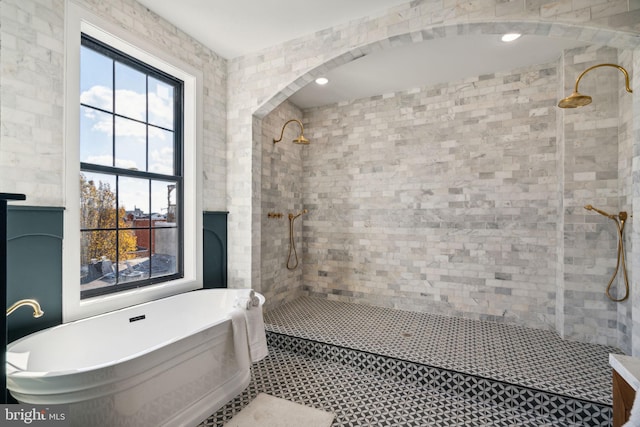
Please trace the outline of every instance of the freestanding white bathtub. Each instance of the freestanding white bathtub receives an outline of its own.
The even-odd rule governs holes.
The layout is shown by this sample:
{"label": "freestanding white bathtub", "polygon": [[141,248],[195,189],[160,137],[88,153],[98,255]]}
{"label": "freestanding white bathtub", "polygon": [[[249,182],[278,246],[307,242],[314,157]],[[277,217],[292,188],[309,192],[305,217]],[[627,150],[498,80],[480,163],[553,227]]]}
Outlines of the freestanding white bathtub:
{"label": "freestanding white bathtub", "polygon": [[[7,387],[18,402],[32,404],[68,404],[71,425],[86,427],[192,426],[201,422],[248,386],[250,379],[250,363],[244,309],[237,307],[238,299],[248,294],[248,290],[210,289],[190,292],[61,325],[38,332],[9,344],[7,351]],[[260,295],[260,306],[251,309],[261,311],[264,298]]]}

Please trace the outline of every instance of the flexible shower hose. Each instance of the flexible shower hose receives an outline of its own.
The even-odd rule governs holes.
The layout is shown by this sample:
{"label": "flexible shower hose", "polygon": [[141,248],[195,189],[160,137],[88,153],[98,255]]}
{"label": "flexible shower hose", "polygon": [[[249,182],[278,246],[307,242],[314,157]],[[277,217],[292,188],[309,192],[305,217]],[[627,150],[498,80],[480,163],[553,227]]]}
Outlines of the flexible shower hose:
{"label": "flexible shower hose", "polygon": [[[289,251],[287,261],[287,269],[291,270],[295,270],[297,267],[299,262],[298,259],[297,252],[295,246],[295,242],[293,236],[293,221],[295,220],[291,220],[290,223],[290,238]],[[290,266],[292,252],[293,252],[295,259],[295,264],[291,265]]]}
{"label": "flexible shower hose", "polygon": [[[290,213],[288,217],[289,219],[289,250],[286,267],[290,270],[295,270],[297,267],[299,262],[295,245],[294,232],[294,222],[296,218],[308,212],[307,209],[305,209],[296,215]],[[291,266],[291,257],[292,253],[294,254],[295,264]]]}
{"label": "flexible shower hose", "polygon": [[[618,237],[617,252],[617,263],[613,274],[607,285],[606,294],[609,299],[615,302],[621,302],[626,300],[629,296],[629,286],[626,265],[624,245],[624,238],[623,234],[626,220],[627,220],[628,216],[627,212],[622,211],[617,215],[611,214],[596,208],[591,205],[587,205],[583,207],[588,210],[597,212],[601,215],[613,220],[616,225]],[[611,288],[619,270],[621,264],[622,264],[625,293],[621,298],[615,298],[611,293]]]}
{"label": "flexible shower hose", "polygon": [[[606,289],[606,294],[608,298],[615,302],[621,302],[626,300],[629,295],[629,286],[626,268],[623,233],[625,224],[626,216],[626,212],[621,212],[617,217],[613,216],[612,218],[616,225],[618,233],[618,245],[617,261],[615,269]],[[621,263],[622,264],[623,270],[623,275],[625,287],[625,294],[620,298],[616,298],[609,293],[619,269]]]}

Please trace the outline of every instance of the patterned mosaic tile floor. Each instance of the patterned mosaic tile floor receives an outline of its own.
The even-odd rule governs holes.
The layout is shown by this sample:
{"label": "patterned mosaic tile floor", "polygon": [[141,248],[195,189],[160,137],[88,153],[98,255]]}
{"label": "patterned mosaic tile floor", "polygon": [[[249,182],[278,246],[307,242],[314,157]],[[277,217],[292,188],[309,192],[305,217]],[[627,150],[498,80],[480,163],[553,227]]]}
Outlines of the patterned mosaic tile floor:
{"label": "patterned mosaic tile floor", "polygon": [[578,426],[568,419],[553,420],[533,410],[529,411],[519,410],[508,404],[498,405],[489,402],[464,397],[458,394],[443,392],[426,386],[396,381],[336,362],[329,362],[270,347],[270,354],[264,360],[253,365],[251,383],[245,391],[202,423],[200,427],[222,426],[243,408],[261,392],[336,414],[332,426],[395,426],[473,427],[478,426],[505,427]]}
{"label": "patterned mosaic tile floor", "polygon": [[608,353],[622,353],[617,348],[566,341],[553,332],[501,324],[338,302],[317,298],[303,297],[265,313],[265,322],[267,331],[363,351],[528,387],[601,404],[611,405],[611,370],[608,364]]}
{"label": "patterned mosaic tile floor", "polygon": [[245,391],[202,423],[200,427],[222,426],[261,392],[337,414],[332,426],[566,426],[611,426],[609,352],[618,352],[613,348],[562,341],[554,333],[504,325],[328,301],[314,298],[303,298],[264,314],[270,353],[266,359],[252,366],[252,381]]}

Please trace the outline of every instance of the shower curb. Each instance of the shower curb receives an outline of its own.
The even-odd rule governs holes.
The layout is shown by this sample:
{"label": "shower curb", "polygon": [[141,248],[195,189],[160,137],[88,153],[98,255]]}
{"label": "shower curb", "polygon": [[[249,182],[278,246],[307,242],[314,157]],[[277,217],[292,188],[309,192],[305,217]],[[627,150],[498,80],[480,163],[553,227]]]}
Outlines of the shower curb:
{"label": "shower curb", "polygon": [[318,341],[270,331],[266,331],[267,341],[269,346],[312,358],[339,363],[373,374],[446,393],[452,393],[464,398],[494,406],[499,410],[508,410],[514,408],[539,416],[547,417],[564,425],[593,426],[610,426],[612,419],[612,406],[606,404],[577,398],[497,380],[428,365]]}

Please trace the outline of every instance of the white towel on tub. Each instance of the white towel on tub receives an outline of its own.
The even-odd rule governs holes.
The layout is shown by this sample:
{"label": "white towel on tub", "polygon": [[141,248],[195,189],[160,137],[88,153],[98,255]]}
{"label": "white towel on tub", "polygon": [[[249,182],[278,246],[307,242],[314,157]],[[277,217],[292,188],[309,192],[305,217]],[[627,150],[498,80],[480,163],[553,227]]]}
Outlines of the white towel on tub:
{"label": "white towel on tub", "polygon": [[256,362],[262,360],[268,355],[268,351],[263,316],[262,306],[259,299],[251,289],[241,291],[240,297],[236,298],[236,307],[243,309],[244,311],[248,344],[251,361]]}
{"label": "white towel on tub", "polygon": [[263,318],[262,306],[260,305],[257,307],[253,307],[249,310],[245,311],[248,339],[248,343],[252,362],[256,362],[262,360],[268,355],[268,351],[266,337],[265,328]]}
{"label": "white towel on tub", "polygon": [[246,319],[244,315],[244,310],[234,306],[230,312],[230,316],[233,330],[233,340],[239,369],[244,370],[248,370],[251,364],[249,351],[246,322]]}

